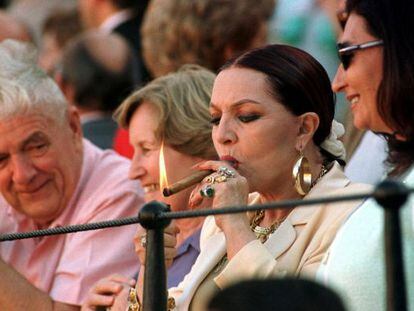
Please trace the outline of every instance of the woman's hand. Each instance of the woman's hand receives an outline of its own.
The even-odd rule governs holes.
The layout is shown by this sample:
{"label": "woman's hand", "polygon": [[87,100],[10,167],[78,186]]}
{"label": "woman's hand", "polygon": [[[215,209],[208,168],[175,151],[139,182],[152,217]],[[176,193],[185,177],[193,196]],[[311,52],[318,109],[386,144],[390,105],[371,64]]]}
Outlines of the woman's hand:
{"label": "woman's hand", "polygon": [[130,287],[135,285],[135,280],[125,276],[116,274],[107,277],[100,280],[92,286],[88,293],[84,303],[81,309],[83,311],[89,311],[96,310],[96,307],[100,306],[107,307],[111,307],[111,311],[120,310],[124,311],[126,307],[127,303],[127,295],[125,297],[125,292],[128,293],[128,290]]}
{"label": "woman's hand", "polygon": [[[137,294],[140,301],[142,301],[143,291],[143,284],[145,271],[146,249],[145,244],[142,240],[146,240],[146,230],[142,226],[138,226],[138,229],[135,235],[134,239],[135,251],[139,258],[141,266],[138,278],[137,287]],[[179,232],[179,228],[176,226],[174,221],[172,221],[169,226],[165,228],[164,233],[164,251],[166,268],[169,268],[172,264],[175,257],[177,253],[177,239],[176,237]]]}
{"label": "woman's hand", "polygon": [[[206,201],[210,201],[210,205],[214,208],[242,205],[246,205],[248,202],[249,187],[246,179],[237,172],[234,168],[230,166],[228,162],[220,161],[207,161],[197,166],[198,169],[210,169],[216,172],[206,177],[193,191],[191,195],[189,205],[192,206],[197,206]],[[246,226],[247,217],[245,213],[240,214],[232,214],[216,216],[215,215],[216,223],[225,233],[228,228],[231,229],[238,225]],[[210,198],[201,195],[199,191],[207,188],[205,187],[210,187],[213,189],[214,195]]]}
{"label": "woman's hand", "polygon": [[[176,226],[173,220],[170,225],[164,229],[164,249],[166,268],[169,268],[172,264],[173,260],[177,253],[177,239],[176,237],[179,232],[179,228]],[[140,226],[139,226],[136,234],[134,238],[135,251],[139,258],[139,260],[142,266],[145,266],[146,253],[146,249],[144,241],[146,241],[146,230]]]}
{"label": "woman's hand", "polygon": [[[228,162],[218,161],[207,161],[197,166],[198,169],[210,169],[216,172],[206,177],[193,191],[190,197],[189,206],[197,206],[207,200],[211,202],[210,205],[213,208],[217,208],[233,206],[246,205],[248,202],[249,187],[246,178],[240,175],[234,168],[230,166]],[[246,213],[219,215],[215,216],[215,222],[225,234],[227,247],[227,256],[230,259],[246,244],[255,239],[254,234],[250,231],[249,221]],[[202,196],[199,191],[205,189],[210,186],[213,190],[213,195],[210,197]]]}

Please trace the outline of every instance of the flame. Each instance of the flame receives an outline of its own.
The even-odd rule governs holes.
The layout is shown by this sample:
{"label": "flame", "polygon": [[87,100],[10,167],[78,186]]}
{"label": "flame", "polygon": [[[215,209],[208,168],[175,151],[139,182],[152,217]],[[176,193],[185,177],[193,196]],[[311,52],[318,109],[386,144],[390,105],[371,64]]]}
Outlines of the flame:
{"label": "flame", "polygon": [[164,188],[168,187],[169,183],[168,182],[166,169],[164,155],[164,139],[161,144],[160,152],[159,157],[159,178],[160,190],[161,192]]}

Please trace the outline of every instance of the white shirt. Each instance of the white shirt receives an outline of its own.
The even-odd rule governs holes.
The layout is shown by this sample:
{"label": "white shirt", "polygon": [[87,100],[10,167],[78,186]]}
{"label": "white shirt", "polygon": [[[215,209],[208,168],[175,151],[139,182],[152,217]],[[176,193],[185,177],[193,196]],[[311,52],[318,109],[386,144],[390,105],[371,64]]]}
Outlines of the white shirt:
{"label": "white shirt", "polygon": [[370,184],[377,184],[386,175],[386,166],[384,162],[387,156],[387,144],[384,138],[377,135],[370,131],[367,131],[364,135],[358,147],[345,168],[345,174],[351,181]]}

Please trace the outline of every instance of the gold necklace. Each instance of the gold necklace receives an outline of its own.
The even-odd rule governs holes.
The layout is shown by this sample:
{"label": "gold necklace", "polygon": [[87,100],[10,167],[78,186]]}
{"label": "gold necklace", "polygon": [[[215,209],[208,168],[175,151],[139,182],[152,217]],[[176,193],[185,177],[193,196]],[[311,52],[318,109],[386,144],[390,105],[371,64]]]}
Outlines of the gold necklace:
{"label": "gold necklace", "polygon": [[[250,224],[250,228],[255,234],[258,239],[263,243],[267,240],[270,235],[274,233],[287,217],[288,215],[284,216],[283,218],[279,219],[270,226],[268,227],[261,227],[259,224],[262,220],[264,218],[265,212],[264,210],[257,210]],[[325,165],[322,165],[321,170],[318,176],[312,183],[310,188],[312,189],[315,185],[329,170]]]}
{"label": "gold necklace", "polygon": [[265,242],[272,233],[274,233],[281,224],[287,217],[287,214],[284,218],[279,219],[270,226],[268,227],[261,227],[259,224],[262,220],[264,218],[265,212],[264,210],[257,210],[255,214],[250,225],[251,230],[255,233],[256,237],[263,243]]}
{"label": "gold necklace", "polygon": [[322,164],[321,170],[318,176],[311,184],[310,189],[312,189],[315,185],[329,170],[326,166]]}

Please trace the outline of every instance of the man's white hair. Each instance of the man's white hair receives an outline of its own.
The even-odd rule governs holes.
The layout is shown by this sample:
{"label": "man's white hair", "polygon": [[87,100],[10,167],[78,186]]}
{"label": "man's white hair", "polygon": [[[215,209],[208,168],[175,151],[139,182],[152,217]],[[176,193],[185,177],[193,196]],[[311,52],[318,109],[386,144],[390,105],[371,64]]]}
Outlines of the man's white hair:
{"label": "man's white hair", "polygon": [[32,45],[12,40],[4,40],[0,45],[0,120],[18,116],[20,115],[37,114],[43,115],[60,123],[66,119],[68,108],[67,103],[64,96],[55,82],[40,69],[36,64],[37,53]]}

